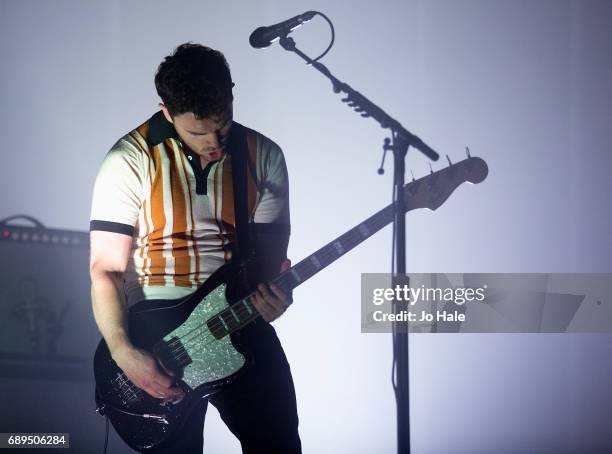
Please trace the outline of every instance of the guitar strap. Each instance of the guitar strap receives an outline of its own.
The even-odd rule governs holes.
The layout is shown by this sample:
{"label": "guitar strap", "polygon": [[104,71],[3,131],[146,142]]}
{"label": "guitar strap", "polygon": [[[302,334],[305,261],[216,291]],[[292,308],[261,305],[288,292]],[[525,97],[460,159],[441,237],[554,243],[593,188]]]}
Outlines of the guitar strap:
{"label": "guitar strap", "polygon": [[234,136],[231,151],[231,157],[233,192],[235,225],[235,246],[233,250],[233,260],[237,267],[238,275],[238,286],[244,290],[251,288],[252,280],[249,274],[250,263],[254,258],[254,250],[252,246],[249,230],[249,219],[247,170],[249,149],[246,128],[234,122],[233,129]]}
{"label": "guitar strap", "polygon": [[[290,231],[290,224],[274,223],[255,223],[251,218],[249,207],[249,190],[259,190],[249,182],[248,173],[256,180],[256,172],[249,158],[249,153],[255,153],[256,139],[248,133],[248,129],[234,122],[230,136],[229,148],[231,159],[234,202],[235,239],[232,257],[233,267],[236,271],[235,277],[236,289],[228,288],[230,298],[246,294],[255,288],[255,285],[261,282],[267,282],[278,275],[281,264],[286,257]],[[250,194],[253,199],[255,194]]]}

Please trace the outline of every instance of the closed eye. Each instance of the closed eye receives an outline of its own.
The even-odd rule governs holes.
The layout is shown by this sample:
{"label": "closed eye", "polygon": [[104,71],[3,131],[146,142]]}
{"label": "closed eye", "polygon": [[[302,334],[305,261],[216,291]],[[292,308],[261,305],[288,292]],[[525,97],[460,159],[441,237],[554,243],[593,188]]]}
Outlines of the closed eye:
{"label": "closed eye", "polygon": [[214,133],[216,134],[220,132],[224,129],[229,126],[232,121],[231,117],[226,120],[224,124],[219,127],[219,128],[212,132],[207,132],[205,133],[186,130],[186,132],[192,135],[197,136],[203,136],[208,135]]}

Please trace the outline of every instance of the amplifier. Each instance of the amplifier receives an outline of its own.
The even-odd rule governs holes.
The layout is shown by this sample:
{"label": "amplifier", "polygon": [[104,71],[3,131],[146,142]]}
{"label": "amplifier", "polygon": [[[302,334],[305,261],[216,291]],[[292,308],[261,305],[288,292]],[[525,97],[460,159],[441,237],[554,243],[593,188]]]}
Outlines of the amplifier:
{"label": "amplifier", "polygon": [[90,298],[89,257],[89,233],[85,232],[45,228],[38,221],[26,216],[18,216],[33,221],[34,226],[10,225],[8,221],[18,217],[12,217],[0,223],[0,327],[0,375],[16,377],[22,376],[55,379],[89,380],[91,359],[100,336],[92,314]]}
{"label": "amplifier", "polygon": [[[105,421],[95,411],[93,372],[93,354],[101,337],[93,318],[90,299],[89,256],[89,232],[46,228],[33,218],[26,216],[15,216],[0,222],[0,403],[0,426],[3,432],[42,433],[62,432],[70,434],[70,452],[79,453],[100,452],[105,443]],[[111,429],[108,444],[110,451],[117,454],[131,452]],[[17,218],[28,219],[34,226],[10,225],[9,221]]]}

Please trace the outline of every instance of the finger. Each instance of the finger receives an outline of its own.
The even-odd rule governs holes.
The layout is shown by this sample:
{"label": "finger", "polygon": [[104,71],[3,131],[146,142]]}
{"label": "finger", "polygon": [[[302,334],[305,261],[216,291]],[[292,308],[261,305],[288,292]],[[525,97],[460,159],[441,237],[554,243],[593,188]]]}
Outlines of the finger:
{"label": "finger", "polygon": [[166,389],[171,387],[172,385],[172,380],[167,376],[157,371],[155,372],[151,378],[153,382]]}
{"label": "finger", "polygon": [[157,373],[152,379],[152,385],[166,397],[178,397],[183,395],[183,391],[179,388],[175,386],[173,381],[162,373]]}
{"label": "finger", "polygon": [[269,305],[265,303],[261,297],[255,296],[256,294],[251,298],[251,302],[256,309],[260,314],[265,321],[268,322],[272,321],[275,318],[269,307]]}
{"label": "finger", "polygon": [[275,318],[274,315],[274,306],[270,305],[266,300],[261,293],[255,293],[255,300],[265,316],[266,321],[270,321]]}
{"label": "finger", "polygon": [[259,292],[264,301],[274,313],[278,316],[285,310],[286,306],[283,300],[277,298],[274,294],[270,292],[267,286],[260,284],[258,287]]}
{"label": "finger", "polygon": [[163,388],[162,388],[157,385],[153,383],[153,384],[150,385],[143,388],[148,394],[155,398],[160,399],[167,397],[168,393],[163,390]]}
{"label": "finger", "polygon": [[282,290],[278,287],[274,285],[267,286],[267,285],[260,284],[258,287],[258,290],[265,301],[271,304],[276,307],[283,307],[286,296]]}
{"label": "finger", "polygon": [[142,389],[149,395],[154,398],[158,399],[161,398],[161,397],[158,392],[154,389],[149,387],[143,387],[145,388],[140,388]]}
{"label": "finger", "polygon": [[155,398],[161,398],[161,396],[165,394],[163,387],[156,383],[151,377],[147,376],[140,376],[138,377],[130,378],[130,381],[140,389],[141,389],[151,396]]}
{"label": "finger", "polygon": [[155,384],[150,388],[157,394],[153,397],[162,398],[177,398],[183,395],[183,391],[178,388],[173,387],[171,388],[165,388],[156,384]]}
{"label": "finger", "polygon": [[276,297],[276,298],[280,300],[285,307],[289,305],[289,303],[288,299],[286,295],[280,288],[273,284],[272,283],[269,287],[272,292]]}
{"label": "finger", "polygon": [[164,365],[161,361],[158,360],[158,364],[162,371],[167,375],[171,377],[175,377],[175,373]]}
{"label": "finger", "polygon": [[281,267],[281,273],[287,271],[291,266],[291,260],[287,258],[282,262]]}
{"label": "finger", "polygon": [[268,302],[267,300],[271,298],[272,296],[269,291],[267,286],[263,284],[259,284],[257,287],[257,292],[259,297],[263,298],[264,301]]}
{"label": "finger", "polygon": [[159,394],[163,397],[175,398],[178,397],[182,396],[184,394],[182,390],[178,387],[173,385],[169,387],[167,387],[157,384],[159,383],[154,383],[154,385],[153,385]]}

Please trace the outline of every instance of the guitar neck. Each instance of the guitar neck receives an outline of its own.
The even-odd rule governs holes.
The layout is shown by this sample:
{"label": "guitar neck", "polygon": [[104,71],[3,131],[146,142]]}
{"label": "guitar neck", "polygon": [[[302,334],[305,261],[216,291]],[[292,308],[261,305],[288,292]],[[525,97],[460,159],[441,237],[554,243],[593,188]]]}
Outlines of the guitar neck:
{"label": "guitar neck", "polygon": [[[318,250],[275,278],[269,283],[278,287],[286,294],[322,270],[393,221],[394,212],[393,205],[389,205],[364,221]],[[256,319],[260,315],[255,308],[249,301],[251,294],[216,315],[206,322],[209,327],[215,327],[215,337],[220,338],[240,329]],[[218,328],[222,326],[222,331]]]}
{"label": "guitar neck", "polygon": [[285,292],[292,290],[325,268],[387,225],[393,221],[393,206],[389,205],[364,221],[321,248],[298,263],[294,266],[271,281],[271,284],[274,284]]}

